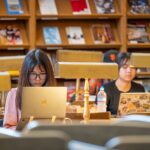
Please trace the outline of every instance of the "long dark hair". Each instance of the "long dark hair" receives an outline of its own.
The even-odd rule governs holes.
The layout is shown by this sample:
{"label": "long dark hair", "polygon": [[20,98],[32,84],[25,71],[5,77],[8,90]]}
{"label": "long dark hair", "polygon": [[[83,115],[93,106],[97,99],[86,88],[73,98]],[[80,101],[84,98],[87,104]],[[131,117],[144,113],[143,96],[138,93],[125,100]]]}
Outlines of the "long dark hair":
{"label": "long dark hair", "polygon": [[24,87],[31,86],[29,80],[29,76],[30,74],[33,70],[36,65],[38,65],[44,68],[47,74],[47,77],[45,82],[43,86],[54,86],[55,84],[54,72],[51,59],[50,58],[46,53],[39,49],[35,49],[28,52],[25,58],[21,69],[20,76],[18,83],[17,91],[16,96],[16,102],[17,110],[20,109],[21,111],[22,95],[22,88]]}

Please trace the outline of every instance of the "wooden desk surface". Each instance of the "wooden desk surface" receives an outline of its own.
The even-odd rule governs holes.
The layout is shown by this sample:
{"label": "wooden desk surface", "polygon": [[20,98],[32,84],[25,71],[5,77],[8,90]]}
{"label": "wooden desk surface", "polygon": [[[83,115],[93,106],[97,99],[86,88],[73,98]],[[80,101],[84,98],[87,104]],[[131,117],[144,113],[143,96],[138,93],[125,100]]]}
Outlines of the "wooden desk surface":
{"label": "wooden desk surface", "polygon": [[75,125],[82,124],[87,125],[85,124],[89,125],[87,124],[94,125],[109,125],[113,123],[114,123],[120,119],[118,118],[113,118],[109,119],[101,119],[97,120],[96,118],[96,120],[92,119],[87,122],[83,121],[85,120],[80,120],[72,119],[74,120],[68,119],[64,120],[66,119],[59,120],[61,119],[54,121],[56,122],[52,122],[52,120],[50,119],[35,119],[36,122],[37,120],[38,124],[46,126],[49,125],[55,124],[58,125],[56,124],[60,125],[58,124],[69,125]]}

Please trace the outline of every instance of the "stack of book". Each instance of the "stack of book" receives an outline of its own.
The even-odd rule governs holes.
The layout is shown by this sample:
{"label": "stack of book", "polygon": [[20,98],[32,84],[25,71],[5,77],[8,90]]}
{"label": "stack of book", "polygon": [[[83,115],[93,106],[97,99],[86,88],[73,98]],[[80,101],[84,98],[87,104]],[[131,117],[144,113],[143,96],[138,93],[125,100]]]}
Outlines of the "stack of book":
{"label": "stack of book", "polygon": [[147,25],[143,23],[139,24],[141,23],[131,23],[133,24],[128,24],[128,42],[131,43],[135,44],[138,43],[145,43],[149,42],[148,34],[146,29]]}
{"label": "stack of book", "polygon": [[130,10],[131,13],[133,14],[137,14],[142,13],[140,14],[144,13],[142,14],[146,13],[150,13],[150,6],[148,0],[129,0]]}

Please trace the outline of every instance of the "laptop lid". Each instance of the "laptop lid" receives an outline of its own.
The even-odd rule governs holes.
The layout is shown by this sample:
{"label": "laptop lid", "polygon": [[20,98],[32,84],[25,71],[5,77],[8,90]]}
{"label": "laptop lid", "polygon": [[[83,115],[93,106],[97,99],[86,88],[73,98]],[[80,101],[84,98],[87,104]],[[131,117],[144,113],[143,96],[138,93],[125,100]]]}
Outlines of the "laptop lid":
{"label": "laptop lid", "polygon": [[118,113],[116,113],[120,116],[127,115],[127,114],[142,113],[150,112],[150,93],[121,93],[120,98],[118,109]]}
{"label": "laptop lid", "polygon": [[56,118],[63,118],[65,117],[66,109],[67,92],[67,88],[65,87],[25,87],[23,88],[22,99],[22,106],[21,117],[22,119],[29,118],[32,116],[35,118],[40,118],[38,119],[47,118],[51,118],[52,116],[56,116]]}

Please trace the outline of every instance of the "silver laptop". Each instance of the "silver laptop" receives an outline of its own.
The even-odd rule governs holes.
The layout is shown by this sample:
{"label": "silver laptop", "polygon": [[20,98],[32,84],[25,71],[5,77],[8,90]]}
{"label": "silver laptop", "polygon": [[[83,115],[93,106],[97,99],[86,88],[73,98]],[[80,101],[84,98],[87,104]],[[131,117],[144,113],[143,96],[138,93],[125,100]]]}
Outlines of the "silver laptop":
{"label": "silver laptop", "polygon": [[29,118],[32,116],[35,118],[40,119],[52,118],[52,116],[56,116],[56,118],[65,118],[66,108],[67,92],[67,88],[65,87],[25,87],[23,88],[22,99],[22,106],[21,117],[22,119]]}
{"label": "silver laptop", "polygon": [[139,113],[137,114],[144,113],[150,113],[150,93],[121,93],[120,98],[118,109],[118,113],[116,113],[120,116],[131,114]]}

